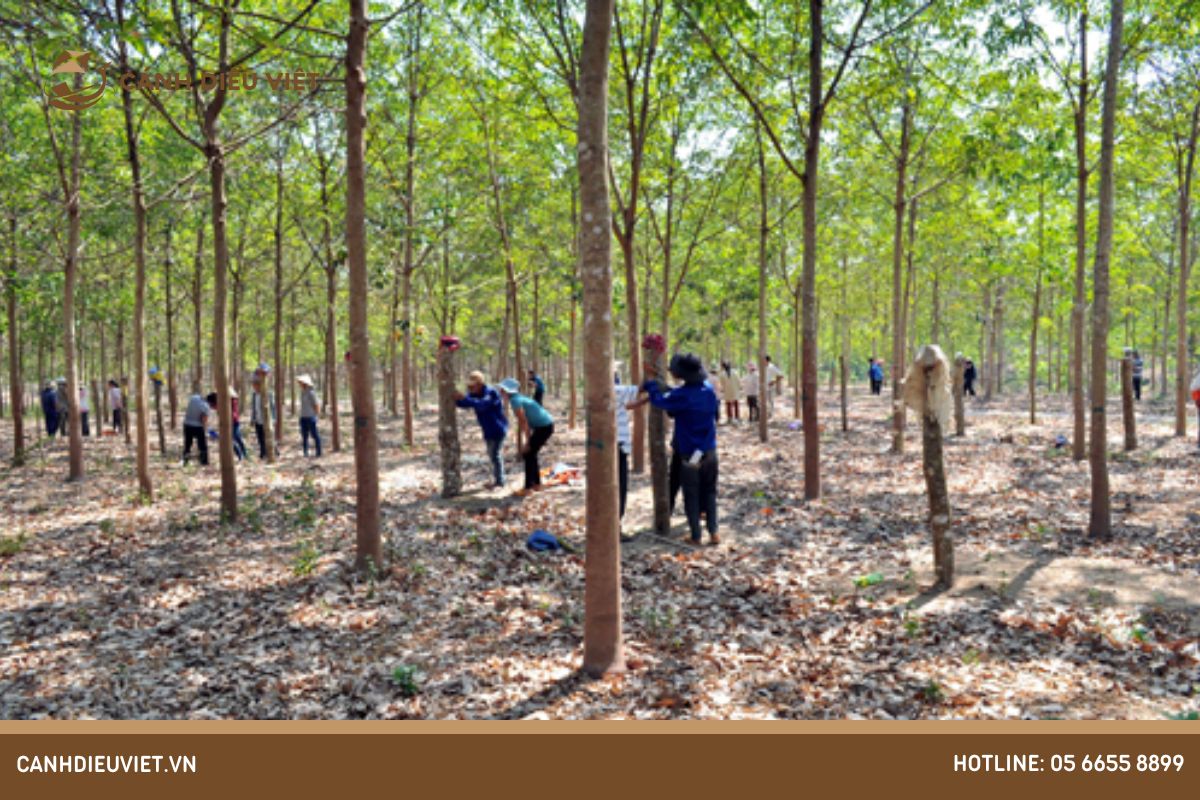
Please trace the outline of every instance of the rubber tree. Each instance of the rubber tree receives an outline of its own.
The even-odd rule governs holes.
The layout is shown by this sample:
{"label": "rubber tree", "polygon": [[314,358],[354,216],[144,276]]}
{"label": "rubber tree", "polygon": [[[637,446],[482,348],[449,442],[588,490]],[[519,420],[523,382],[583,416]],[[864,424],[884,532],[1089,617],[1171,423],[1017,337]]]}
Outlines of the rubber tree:
{"label": "rubber tree", "polygon": [[611,212],[607,171],[608,153],[607,105],[609,43],[613,13],[613,0],[588,0],[583,31],[579,82],[577,164],[580,186],[580,272],[583,286],[586,435],[586,536],[584,652],[583,670],[593,676],[624,669],[622,645],[620,564],[615,399],[613,388],[612,253]]}
{"label": "rubber tree", "polygon": [[366,194],[365,171],[366,85],[365,58],[369,24],[365,0],[349,0],[350,23],[346,46],[345,78],[347,151],[346,168],[346,243],[349,284],[350,369],[356,481],[356,567],[361,570],[371,564],[377,570],[382,567],[382,542],[380,532],[377,419],[372,385],[373,377],[368,331],[367,301],[369,292],[366,251]]}
{"label": "rubber tree", "polygon": [[1124,0],[1112,0],[1109,42],[1104,81],[1099,174],[1099,210],[1096,251],[1093,273],[1091,396],[1092,409],[1090,435],[1091,509],[1088,535],[1094,537],[1107,537],[1111,535],[1111,502],[1107,461],[1106,393],[1109,320],[1110,264],[1113,245],[1115,120],[1118,95],[1124,13]]}

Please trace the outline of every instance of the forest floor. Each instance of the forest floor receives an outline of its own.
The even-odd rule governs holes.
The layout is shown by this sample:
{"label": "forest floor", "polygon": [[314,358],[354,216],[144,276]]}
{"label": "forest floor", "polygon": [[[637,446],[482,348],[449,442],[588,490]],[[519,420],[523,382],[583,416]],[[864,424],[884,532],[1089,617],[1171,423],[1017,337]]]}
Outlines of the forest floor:
{"label": "forest floor", "polygon": [[[137,504],[131,449],[112,437],[86,441],[87,480],[67,485],[65,441],[38,444],[25,468],[0,470],[0,718],[1161,718],[1200,710],[1200,456],[1194,439],[1172,439],[1168,409],[1142,406],[1140,450],[1121,454],[1120,411],[1109,414],[1115,536],[1105,543],[1087,539],[1089,468],[1053,446],[1056,434],[1071,435],[1064,398],[1048,399],[1043,424],[1029,427],[1021,398],[969,403],[967,437],[947,440],[946,453],[958,573],[952,591],[934,593],[919,436],[910,418],[907,454],[889,454],[889,400],[853,392],[849,433],[839,432],[833,396],[826,395],[822,441],[824,500],[803,503],[801,441],[783,401],[766,446],[747,423],[719,428],[721,546],[694,548],[683,543],[686,525],[677,515],[674,540],[643,533],[623,548],[626,673],[591,682],[580,677],[583,600],[583,486],[563,484],[522,500],[510,445],[510,491],[476,490],[449,502],[437,497],[436,411],[428,403],[419,409],[416,448],[403,448],[400,424],[385,418],[381,433],[381,477],[388,566],[382,575],[355,579],[353,461],[348,451],[304,461],[292,419],[280,464],[239,466],[240,521],[220,525],[218,468],[178,465],[179,433],[170,436],[171,460],[153,457],[158,499],[151,507]],[[561,401],[550,402],[559,422],[543,463],[581,466],[583,430],[567,431]],[[482,487],[487,467],[473,414],[459,418],[467,486]],[[635,533],[649,525],[650,492],[645,476],[634,476],[626,532]],[[531,554],[523,541],[537,527],[571,544],[574,552]],[[7,464],[12,430],[4,419],[0,455]]]}

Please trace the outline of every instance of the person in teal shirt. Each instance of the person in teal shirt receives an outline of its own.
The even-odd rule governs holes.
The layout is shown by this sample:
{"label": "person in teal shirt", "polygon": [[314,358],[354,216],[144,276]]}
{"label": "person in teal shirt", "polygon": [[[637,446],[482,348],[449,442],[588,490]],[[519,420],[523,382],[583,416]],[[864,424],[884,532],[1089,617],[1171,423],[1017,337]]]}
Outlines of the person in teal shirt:
{"label": "person in teal shirt", "polygon": [[520,385],[515,378],[505,378],[497,387],[507,399],[519,426],[526,439],[526,443],[521,453],[525,464],[525,482],[524,487],[526,491],[537,491],[541,486],[538,454],[554,432],[553,417],[538,403],[533,399],[520,393]]}

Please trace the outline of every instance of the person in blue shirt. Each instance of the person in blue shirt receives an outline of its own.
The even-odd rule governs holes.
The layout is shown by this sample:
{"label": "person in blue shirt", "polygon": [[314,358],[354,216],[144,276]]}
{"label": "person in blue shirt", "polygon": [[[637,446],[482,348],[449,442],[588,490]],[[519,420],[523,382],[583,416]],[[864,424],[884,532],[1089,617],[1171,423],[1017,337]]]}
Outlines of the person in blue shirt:
{"label": "person in blue shirt", "polygon": [[882,363],[875,357],[870,357],[869,376],[871,394],[880,396],[884,378]]}
{"label": "person in blue shirt", "polygon": [[538,454],[554,432],[553,417],[539,404],[533,398],[523,395],[519,391],[520,385],[515,378],[506,378],[497,386],[507,399],[522,432],[526,437],[526,443],[521,453],[525,466],[525,491],[537,491],[541,486]]}
{"label": "person in blue shirt", "polygon": [[647,378],[642,387],[652,405],[667,412],[675,420],[672,441],[672,473],[679,475],[677,483],[683,490],[685,512],[693,544],[701,543],[700,516],[703,510],[711,544],[719,544],[716,499],[717,495],[718,463],[716,444],[716,408],[719,402],[700,360],[691,353],[673,355],[668,369],[672,376],[683,384],[665,393],[661,389],[651,366],[647,364]]}
{"label": "person in blue shirt", "polygon": [[531,368],[528,372],[528,384],[532,389],[532,398],[537,404],[542,405],[545,391],[545,385],[543,379]]}
{"label": "person in blue shirt", "polygon": [[499,488],[505,486],[505,474],[502,453],[503,444],[507,434],[508,424],[501,396],[497,390],[486,385],[484,375],[478,371],[473,371],[468,375],[467,393],[455,393],[456,407],[473,409],[482,432],[493,474],[492,488]]}
{"label": "person in blue shirt", "polygon": [[41,403],[47,436],[53,438],[58,430],[59,415],[58,411],[56,385],[52,380],[43,391],[41,395]]}

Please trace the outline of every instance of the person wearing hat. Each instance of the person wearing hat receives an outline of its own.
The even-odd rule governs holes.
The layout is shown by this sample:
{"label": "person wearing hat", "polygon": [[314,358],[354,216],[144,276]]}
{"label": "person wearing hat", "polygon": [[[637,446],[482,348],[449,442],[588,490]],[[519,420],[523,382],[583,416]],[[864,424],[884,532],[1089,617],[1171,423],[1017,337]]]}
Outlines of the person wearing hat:
{"label": "person wearing hat", "polygon": [[259,365],[252,376],[252,423],[258,443],[260,452],[260,459],[266,460],[268,442],[265,433],[265,414],[263,398],[264,393],[268,396],[267,405],[272,420],[276,419],[275,399],[272,393],[264,390],[266,383],[266,377],[270,372],[269,366],[264,362]]}
{"label": "person wearing hat", "polygon": [[[703,510],[711,543],[719,544],[716,498],[718,471],[715,416],[718,400],[699,358],[691,353],[673,355],[669,365],[669,372],[681,385],[665,393],[661,390],[652,366],[646,365],[646,380],[642,387],[653,406],[667,412],[675,421],[672,441],[672,473],[678,474],[678,485],[682,487],[685,510],[693,544],[701,543],[700,516]],[[672,502],[676,493],[672,490]]]}
{"label": "person wearing hat", "polygon": [[313,439],[315,443],[316,457],[322,457],[322,445],[317,426],[317,422],[320,410],[320,405],[315,394],[313,380],[307,373],[296,378],[302,387],[300,415],[300,424],[303,442],[303,456],[308,457],[309,437]]}
{"label": "person wearing hat", "polygon": [[492,470],[493,478],[492,488],[499,488],[505,486],[505,474],[502,450],[507,433],[508,422],[500,392],[486,384],[484,375],[478,371],[472,371],[468,377],[466,394],[455,392],[456,406],[460,408],[472,408],[482,432]]}
{"label": "person wearing hat", "polygon": [[520,385],[515,378],[506,378],[497,387],[508,400],[522,432],[526,437],[526,443],[521,454],[524,460],[525,470],[525,482],[524,487],[526,491],[536,491],[541,486],[538,454],[554,432],[553,417],[539,404],[531,398],[520,393]]}
{"label": "person wearing hat", "polygon": [[205,397],[201,394],[197,385],[196,389],[189,399],[185,412],[185,417],[183,422],[184,448],[181,461],[185,465],[189,463],[192,444],[196,444],[199,456],[199,463],[203,466],[208,465],[208,448],[206,436],[206,425],[210,417],[210,406]]}
{"label": "person wearing hat", "polygon": [[47,436],[52,439],[58,431],[59,419],[56,385],[53,381],[49,381],[40,396]]}

